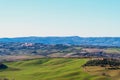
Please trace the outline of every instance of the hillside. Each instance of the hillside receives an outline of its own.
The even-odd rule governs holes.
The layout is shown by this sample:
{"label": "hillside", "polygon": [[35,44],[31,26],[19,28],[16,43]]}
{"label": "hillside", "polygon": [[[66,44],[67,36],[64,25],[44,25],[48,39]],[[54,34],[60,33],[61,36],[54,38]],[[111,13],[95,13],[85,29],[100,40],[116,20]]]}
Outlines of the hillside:
{"label": "hillside", "polygon": [[[85,63],[86,63],[87,59],[76,59],[78,58],[74,59],[58,58],[46,59],[48,58],[44,59],[46,58],[42,59],[30,60],[26,61],[12,62],[5,63],[9,68],[5,70],[1,70],[0,72],[0,76],[1,80],[3,78],[7,78],[9,80],[110,80],[110,78],[106,76],[100,74],[96,75],[90,74],[89,73],[84,71],[84,68],[80,67]],[[115,79],[113,80],[117,80],[119,79]]]}
{"label": "hillside", "polygon": [[116,47],[100,46],[90,46],[82,45],[84,46],[78,45],[72,45],[58,44],[52,45],[48,44],[34,43],[1,43],[0,46],[0,61],[4,61],[8,60],[7,61],[23,59],[30,59],[36,57],[34,58],[49,57],[53,58],[56,57],[73,57],[86,58],[97,57],[102,58],[100,57],[107,58],[115,58],[120,59],[120,47]]}
{"label": "hillside", "polygon": [[11,38],[0,38],[0,42],[29,42],[36,43],[51,44],[74,44],[77,45],[75,44],[80,45],[92,45],[107,46],[120,46],[120,37],[81,37],[75,36],[72,36],[68,37],[25,37]]}
{"label": "hillside", "polygon": [[[114,47],[98,46],[86,46],[74,45],[70,45],[60,44],[52,45],[37,43],[1,43],[0,46],[0,61],[3,60],[10,60],[17,59],[15,60],[22,59],[28,58],[28,59],[35,56],[35,57],[39,56],[40,57],[54,57],[52,58],[57,57],[79,57],[83,58],[86,57],[88,58],[93,57],[97,57],[112,58],[116,58],[120,59],[120,48],[118,47]],[[10,57],[13,56],[13,58]]]}

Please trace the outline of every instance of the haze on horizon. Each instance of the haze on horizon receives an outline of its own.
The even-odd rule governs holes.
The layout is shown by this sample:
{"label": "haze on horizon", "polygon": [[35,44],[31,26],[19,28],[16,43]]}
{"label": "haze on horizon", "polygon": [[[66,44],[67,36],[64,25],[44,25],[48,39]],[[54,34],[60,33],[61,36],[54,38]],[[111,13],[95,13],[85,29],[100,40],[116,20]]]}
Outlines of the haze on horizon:
{"label": "haze on horizon", "polygon": [[112,37],[120,37],[120,0],[0,0],[0,37],[11,37],[30,36],[73,36],[92,37],[96,37],[94,36],[101,37],[107,36]]}

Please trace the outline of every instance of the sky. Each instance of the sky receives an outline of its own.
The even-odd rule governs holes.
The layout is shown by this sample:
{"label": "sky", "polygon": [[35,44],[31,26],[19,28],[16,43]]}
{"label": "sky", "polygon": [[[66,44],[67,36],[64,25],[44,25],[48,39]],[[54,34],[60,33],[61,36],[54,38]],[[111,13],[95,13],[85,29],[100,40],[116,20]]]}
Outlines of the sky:
{"label": "sky", "polygon": [[0,37],[14,37],[33,36],[72,36],[91,37],[120,37],[120,0],[0,0]]}

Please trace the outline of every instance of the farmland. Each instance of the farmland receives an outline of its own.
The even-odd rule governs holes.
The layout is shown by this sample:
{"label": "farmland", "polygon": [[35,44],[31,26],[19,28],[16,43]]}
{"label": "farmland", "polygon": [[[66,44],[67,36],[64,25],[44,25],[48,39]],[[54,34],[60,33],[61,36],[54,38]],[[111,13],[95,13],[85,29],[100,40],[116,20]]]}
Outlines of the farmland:
{"label": "farmland", "polygon": [[[9,80],[119,80],[120,77],[118,75],[120,74],[120,70],[111,70],[113,71],[109,70],[105,71],[105,69],[98,66],[96,67],[87,67],[87,71],[88,70],[87,72],[82,66],[84,64],[88,61],[88,59],[66,58],[40,58],[42,59],[37,59],[21,61],[11,62],[7,62],[3,63],[5,64],[10,68],[8,68],[4,70],[0,70],[0,78],[3,79],[5,78]],[[105,73],[105,72],[110,74],[111,72],[111,76],[102,75]]]}

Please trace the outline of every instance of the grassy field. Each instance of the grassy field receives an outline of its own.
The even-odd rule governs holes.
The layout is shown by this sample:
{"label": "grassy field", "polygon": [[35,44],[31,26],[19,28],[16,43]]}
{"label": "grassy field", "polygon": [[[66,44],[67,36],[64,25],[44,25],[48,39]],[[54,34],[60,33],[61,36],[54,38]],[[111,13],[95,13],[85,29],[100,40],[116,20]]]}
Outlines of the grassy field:
{"label": "grassy field", "polygon": [[[96,71],[95,71],[91,69],[90,70],[89,68],[90,72],[88,70],[88,72],[84,70],[85,69],[80,66],[83,65],[85,62],[86,64],[87,59],[76,59],[68,58],[70,59],[60,58],[52,58],[47,59],[43,58],[45,59],[39,59],[23,61],[11,62],[3,63],[9,66],[9,68],[5,70],[0,70],[0,78],[8,78],[10,80],[108,80],[112,80],[112,78],[110,79],[110,77],[109,76],[105,76],[101,74],[95,74]],[[114,80],[119,80],[118,77],[119,78],[117,75],[118,78],[116,79],[114,77]]]}
{"label": "grassy field", "polygon": [[104,52],[109,53],[115,53],[120,54],[120,48],[107,48],[109,49],[105,49]]}
{"label": "grassy field", "polygon": [[92,67],[94,66],[90,66],[85,68],[86,70],[84,71],[92,75],[102,75],[108,77],[112,80],[120,80],[120,70],[111,70],[105,69],[105,67],[96,66]]}

